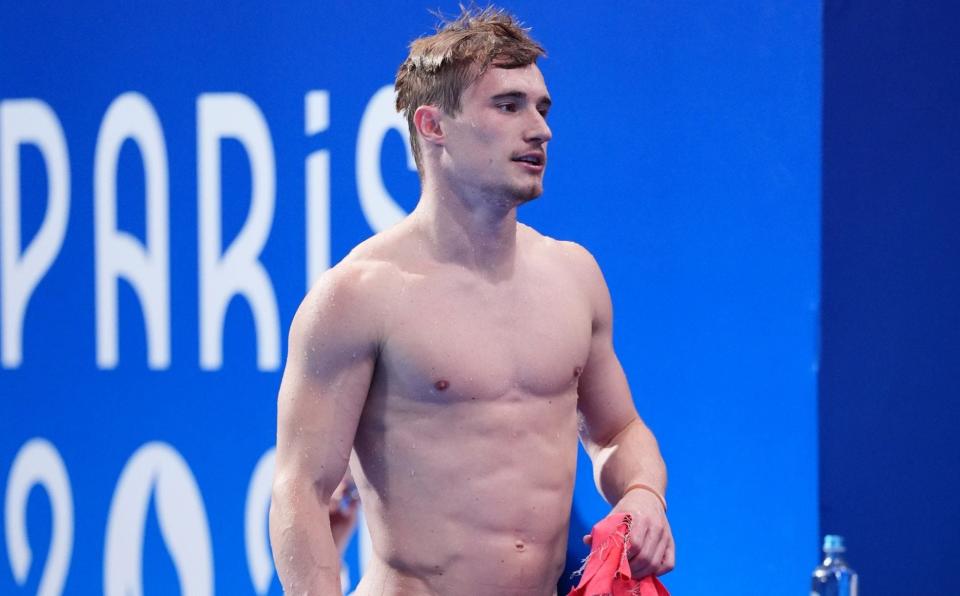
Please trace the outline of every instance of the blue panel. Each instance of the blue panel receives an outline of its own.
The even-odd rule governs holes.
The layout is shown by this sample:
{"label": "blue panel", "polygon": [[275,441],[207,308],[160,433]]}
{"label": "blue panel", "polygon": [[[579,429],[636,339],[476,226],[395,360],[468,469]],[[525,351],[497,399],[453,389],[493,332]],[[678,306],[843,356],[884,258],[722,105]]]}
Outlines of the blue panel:
{"label": "blue panel", "polygon": [[[825,16],[823,210],[823,361],[821,383],[821,522],[824,531],[846,535],[849,561],[859,573],[864,592],[902,591],[918,594],[960,594],[960,580],[954,565],[960,554],[960,509],[956,506],[960,485],[960,442],[956,429],[960,414],[960,308],[960,250],[958,189],[960,185],[960,57],[954,24],[960,19],[960,7],[951,1],[917,3],[889,0],[869,4],[827,2]],[[912,569],[909,588],[892,588],[903,580],[905,569]]]}
{"label": "blue panel", "polygon": [[[275,292],[282,346],[290,319],[306,288],[305,161],[315,151],[328,150],[331,162],[331,255],[335,261],[372,232],[359,204],[356,175],[357,134],[368,101],[390,82],[410,39],[430,31],[434,21],[421,6],[295,2],[279,5],[170,2],[152,6],[6,4],[0,19],[0,100],[35,98],[51,106],[64,130],[71,178],[69,222],[63,244],[25,311],[22,363],[0,371],[0,494],[5,494],[15,455],[32,436],[47,438],[63,458],[72,491],[74,535],[65,587],[68,594],[101,591],[111,503],[125,464],[138,452],[152,482],[189,487],[180,460],[195,479],[209,526],[216,591],[231,594],[254,593],[244,547],[245,497],[256,463],[273,444],[279,369],[258,370],[254,315],[245,300],[233,299],[223,325],[223,366],[200,369],[197,101],[201,93],[243,93],[259,108],[269,128],[277,171],[275,215],[261,258]],[[564,1],[545,12],[537,2],[509,3],[550,52],[541,65],[553,96],[551,158],[544,197],[521,210],[521,219],[551,236],[579,241],[594,253],[605,272],[616,308],[616,346],[642,415],[656,432],[670,471],[670,516],[678,546],[678,568],[664,580],[676,594],[770,594],[803,592],[817,535],[816,334],[819,284],[820,9],[817,3],[769,2],[758,8],[718,2],[642,3],[586,8]],[[95,349],[94,158],[104,112],[117,97],[130,90],[143,94],[160,118],[169,169],[171,360],[168,369],[150,370],[142,305],[128,282],[119,283],[119,366],[98,369]],[[222,143],[223,245],[231,242],[247,221],[252,181],[249,157],[237,142]],[[8,567],[9,546],[0,543],[0,593],[34,593],[39,582],[51,530],[49,498],[36,487],[28,498],[27,531],[35,559],[20,589]],[[148,593],[175,593],[178,584],[175,562],[163,545],[163,506],[156,490],[144,516],[143,571]],[[147,233],[141,151],[128,143],[119,154],[117,226],[142,241]],[[23,238],[29,242],[41,225],[47,188],[42,155],[27,147],[22,157]],[[416,175],[407,169],[400,135],[390,133],[379,162],[386,187],[399,205],[410,210],[418,194]],[[572,525],[587,528],[607,511],[591,484],[589,462],[581,456]],[[329,91],[329,128],[305,135],[304,98],[312,89]],[[159,445],[136,451],[154,440],[172,446],[182,461]],[[347,557],[355,577],[359,559],[353,547]],[[571,543],[571,560],[582,555],[578,539]]]}

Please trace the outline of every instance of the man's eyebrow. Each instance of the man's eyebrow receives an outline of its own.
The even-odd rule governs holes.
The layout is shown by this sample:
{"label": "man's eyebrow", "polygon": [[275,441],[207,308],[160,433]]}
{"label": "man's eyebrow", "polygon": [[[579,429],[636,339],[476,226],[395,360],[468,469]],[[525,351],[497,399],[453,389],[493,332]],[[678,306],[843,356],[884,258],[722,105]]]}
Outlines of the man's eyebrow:
{"label": "man's eyebrow", "polygon": [[509,91],[492,96],[490,100],[495,101],[507,99],[525,100],[527,96],[524,92],[518,91]]}
{"label": "man's eyebrow", "polygon": [[[523,100],[527,99],[527,94],[521,91],[510,91],[498,94],[491,97],[491,101],[498,101],[506,99]],[[537,102],[537,106],[550,107],[552,104],[552,99],[548,96],[542,96]]]}

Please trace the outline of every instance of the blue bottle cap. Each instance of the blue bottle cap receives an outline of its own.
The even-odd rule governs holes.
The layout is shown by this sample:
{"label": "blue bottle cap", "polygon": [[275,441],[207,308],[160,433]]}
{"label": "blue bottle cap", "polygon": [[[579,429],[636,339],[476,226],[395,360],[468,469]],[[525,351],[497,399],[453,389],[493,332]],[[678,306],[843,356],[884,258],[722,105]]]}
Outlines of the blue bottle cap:
{"label": "blue bottle cap", "polygon": [[824,536],[823,547],[824,552],[844,552],[845,548],[843,542],[843,537],[839,535],[828,534]]}

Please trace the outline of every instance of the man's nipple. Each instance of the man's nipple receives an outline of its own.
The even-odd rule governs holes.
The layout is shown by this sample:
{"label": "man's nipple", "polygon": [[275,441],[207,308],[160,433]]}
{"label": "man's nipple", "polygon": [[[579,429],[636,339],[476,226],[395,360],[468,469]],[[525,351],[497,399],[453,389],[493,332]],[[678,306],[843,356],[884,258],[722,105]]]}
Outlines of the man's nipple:
{"label": "man's nipple", "polygon": [[434,385],[435,389],[439,391],[445,391],[449,386],[449,382],[443,379],[439,379],[441,380],[436,381]]}

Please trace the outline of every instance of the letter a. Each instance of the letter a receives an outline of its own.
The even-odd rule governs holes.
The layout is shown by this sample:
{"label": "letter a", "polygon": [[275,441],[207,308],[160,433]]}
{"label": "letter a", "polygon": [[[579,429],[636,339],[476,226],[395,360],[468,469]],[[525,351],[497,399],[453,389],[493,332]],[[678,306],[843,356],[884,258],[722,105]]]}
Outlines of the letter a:
{"label": "letter a", "polygon": [[[96,277],[97,365],[101,368],[114,368],[118,361],[118,279],[123,276],[130,283],[140,300],[146,325],[149,367],[155,369],[168,368],[170,363],[170,328],[168,174],[166,149],[159,120],[149,101],[138,93],[124,93],[113,102],[104,117],[96,146],[95,163],[95,245]],[[128,137],[136,142],[143,158],[146,198],[146,251],[134,236],[117,230],[117,164],[122,145]]]}

